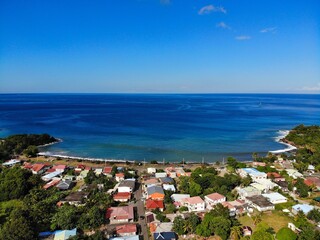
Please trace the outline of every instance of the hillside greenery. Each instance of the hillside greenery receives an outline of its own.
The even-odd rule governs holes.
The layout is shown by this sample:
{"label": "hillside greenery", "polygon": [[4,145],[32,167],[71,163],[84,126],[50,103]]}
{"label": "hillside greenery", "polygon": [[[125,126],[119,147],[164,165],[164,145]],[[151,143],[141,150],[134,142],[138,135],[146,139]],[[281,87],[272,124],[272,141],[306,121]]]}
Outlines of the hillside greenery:
{"label": "hillside greenery", "polygon": [[35,156],[38,151],[37,146],[43,145],[55,142],[58,140],[48,134],[19,134],[17,135],[12,135],[7,137],[0,140],[0,161],[7,160],[11,158],[15,155],[18,155],[23,153],[27,155],[28,156]]}

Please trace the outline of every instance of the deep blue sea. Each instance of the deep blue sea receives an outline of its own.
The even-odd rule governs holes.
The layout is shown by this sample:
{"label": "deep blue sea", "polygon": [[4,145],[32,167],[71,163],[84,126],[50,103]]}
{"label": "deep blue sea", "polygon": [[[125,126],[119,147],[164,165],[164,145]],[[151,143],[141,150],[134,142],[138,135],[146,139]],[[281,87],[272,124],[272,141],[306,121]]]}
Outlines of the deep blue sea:
{"label": "deep blue sea", "polygon": [[251,160],[252,151],[265,154],[270,150],[277,150],[287,147],[274,140],[279,134],[278,130],[288,130],[299,124],[320,124],[320,95],[237,94],[0,94],[0,137],[21,133],[47,133],[64,141],[41,150],[55,154],[95,158],[137,160],[182,161],[201,161],[212,162],[230,156],[234,156],[241,160]]}

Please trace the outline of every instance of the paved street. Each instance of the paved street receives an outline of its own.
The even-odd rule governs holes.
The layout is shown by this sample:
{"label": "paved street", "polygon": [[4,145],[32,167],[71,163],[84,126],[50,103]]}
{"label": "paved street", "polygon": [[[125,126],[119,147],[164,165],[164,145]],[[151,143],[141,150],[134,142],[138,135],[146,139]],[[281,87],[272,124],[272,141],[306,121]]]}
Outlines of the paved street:
{"label": "paved street", "polygon": [[[145,216],[144,202],[143,201],[141,198],[142,198],[142,185],[140,179],[139,179],[137,183],[137,189],[134,193],[134,196],[136,200],[136,204],[135,205],[137,209],[138,218],[138,222],[141,227],[141,235],[142,235],[144,240],[148,240],[149,238],[148,234],[146,221]],[[142,215],[143,219],[141,217]]]}

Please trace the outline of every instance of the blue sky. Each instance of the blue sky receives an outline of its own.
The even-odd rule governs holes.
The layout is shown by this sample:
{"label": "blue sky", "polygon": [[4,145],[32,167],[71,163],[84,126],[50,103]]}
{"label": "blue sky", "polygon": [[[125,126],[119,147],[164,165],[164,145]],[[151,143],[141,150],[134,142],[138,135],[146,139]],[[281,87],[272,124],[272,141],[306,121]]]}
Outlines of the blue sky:
{"label": "blue sky", "polygon": [[96,93],[106,92],[195,93],[320,93],[320,2],[316,0],[301,1],[257,0],[129,0],[95,0],[91,1],[55,0],[32,0],[28,1],[0,0],[0,92],[4,93],[27,92],[91,92]]}

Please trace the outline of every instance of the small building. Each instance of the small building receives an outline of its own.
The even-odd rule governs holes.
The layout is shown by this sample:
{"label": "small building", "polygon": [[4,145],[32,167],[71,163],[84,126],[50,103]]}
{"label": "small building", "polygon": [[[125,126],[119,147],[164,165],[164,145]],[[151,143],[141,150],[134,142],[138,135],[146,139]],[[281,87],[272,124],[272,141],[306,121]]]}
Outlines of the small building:
{"label": "small building", "polygon": [[152,174],[156,173],[156,168],[150,167],[148,169],[147,167],[147,172],[148,174]]}
{"label": "small building", "polygon": [[155,175],[156,179],[157,178],[167,177],[167,174],[164,172],[156,172]]}
{"label": "small building", "polygon": [[118,186],[118,192],[130,192],[130,193],[134,192],[135,188],[135,180],[124,180],[120,182]]}
{"label": "small building", "polygon": [[162,187],[160,186],[152,186],[147,188],[147,197],[148,199],[159,200],[164,200],[165,195]]}
{"label": "small building", "polygon": [[310,164],[308,167],[307,172],[312,173],[316,172],[315,171],[315,167],[314,166]]}
{"label": "small building", "polygon": [[50,181],[58,176],[59,176],[63,173],[59,171],[54,171],[54,172],[47,174],[41,177],[42,180],[46,182]]}
{"label": "small building", "polygon": [[83,170],[83,172],[82,170],[76,178],[77,181],[81,181],[84,180],[87,176],[89,172],[89,170]]}
{"label": "small building", "polygon": [[237,212],[235,211],[237,210],[235,206],[230,202],[224,201],[226,202],[222,202],[222,204],[224,207],[228,208],[230,216],[235,216]]}
{"label": "small building", "polygon": [[243,237],[250,236],[252,235],[252,231],[251,227],[247,226],[243,226],[242,230],[243,234]]}
{"label": "small building", "polygon": [[44,164],[38,163],[34,163],[31,169],[31,170],[33,174],[43,174],[50,166]]}
{"label": "small building", "polygon": [[265,191],[268,191],[272,189],[277,186],[275,183],[268,179],[256,179],[255,182],[263,186]]}
{"label": "small building", "polygon": [[317,177],[306,177],[306,180],[305,178],[304,183],[308,186],[313,188],[313,190],[320,191],[320,179]]}
{"label": "small building", "polygon": [[131,235],[129,236],[116,237],[108,238],[111,240],[140,240],[140,236],[138,235]]}
{"label": "small building", "polygon": [[261,193],[261,191],[256,188],[252,186],[247,186],[249,187],[241,188],[236,188],[237,191],[239,195],[240,199],[246,199],[244,198],[254,196],[256,195],[260,195]]}
{"label": "small building", "polygon": [[115,176],[116,181],[119,182],[123,181],[125,178],[125,177],[124,173],[116,173]]}
{"label": "small building", "polygon": [[267,174],[263,172],[261,172],[254,168],[240,168],[242,169],[238,169],[238,173],[239,173],[241,177],[246,177],[248,174],[252,179],[254,181],[258,179],[265,179],[267,178]]}
{"label": "small building", "polygon": [[188,198],[190,198],[190,194],[172,194],[171,197],[172,201],[173,201],[175,206],[178,207],[182,206],[183,205],[182,200]]}
{"label": "small building", "polygon": [[67,168],[67,166],[65,165],[59,164],[61,165],[56,165],[51,168],[55,171],[60,171],[62,174]]}
{"label": "small building", "polygon": [[177,239],[177,235],[173,232],[157,232],[153,233],[153,239],[156,240],[175,240]]}
{"label": "small building", "polygon": [[294,179],[302,178],[303,176],[303,174],[302,174],[295,169],[285,169],[289,176],[293,178]]}
{"label": "small building", "polygon": [[269,179],[270,179],[274,181],[274,182],[285,181],[285,178],[278,173],[274,172],[271,172],[267,173],[268,180]]}
{"label": "small building", "polygon": [[47,183],[43,186],[43,189],[48,189],[52,187],[57,185],[61,180],[60,178],[53,178],[55,179],[51,179],[53,180]]}
{"label": "small building", "polygon": [[158,178],[148,178],[150,179],[146,179],[143,183],[145,188],[150,187],[148,186],[161,185]]}
{"label": "small building", "polygon": [[115,224],[125,222],[132,222],[134,219],[134,210],[132,205],[130,206],[112,207],[108,208],[106,212],[106,218],[109,219],[110,223],[111,224]]}
{"label": "small building", "polygon": [[82,191],[78,191],[76,192],[72,192],[62,200],[60,201],[62,204],[67,203],[71,205],[79,206],[83,205],[85,199],[87,198],[88,194],[88,193]]}
{"label": "small building", "polygon": [[272,193],[266,194],[262,194],[262,196],[266,197],[271,203],[276,204],[283,203],[287,202],[287,198],[280,194],[281,193],[274,192]]}
{"label": "small building", "polygon": [[67,190],[71,189],[74,185],[74,182],[70,180],[66,179],[68,180],[62,180],[56,185],[56,189],[57,188],[60,190]]}
{"label": "small building", "polygon": [[136,234],[137,232],[137,228],[136,224],[127,224],[123,225],[120,225],[116,226],[116,234],[119,236],[131,236]]}
{"label": "small building", "polygon": [[284,181],[281,181],[277,182],[278,187],[284,192],[289,192],[288,186],[288,182]]}
{"label": "small building", "polygon": [[55,231],[54,240],[66,240],[70,238],[71,237],[76,236],[77,230],[75,227],[74,229],[70,230],[61,230]]}
{"label": "small building", "polygon": [[104,175],[111,178],[112,176],[112,167],[111,166],[107,166],[103,168],[103,175]]}
{"label": "small building", "polygon": [[315,207],[308,204],[298,204],[293,206],[292,207],[292,211],[294,214],[298,214],[299,211],[302,211],[306,216],[311,210],[315,209],[313,208]]}
{"label": "small building", "polygon": [[150,211],[158,209],[161,211],[165,210],[164,209],[164,202],[161,200],[157,200],[147,199],[146,202],[146,209]]}
{"label": "small building", "polygon": [[103,169],[101,168],[96,168],[94,171],[94,172],[96,176],[100,176],[103,172]]}
{"label": "small building", "polygon": [[160,178],[159,178],[161,183],[164,184],[174,184],[174,180],[170,177],[162,177]]}
{"label": "small building", "polygon": [[275,209],[274,204],[271,203],[268,199],[261,195],[255,195],[257,196],[248,197],[247,196],[246,201],[253,207],[257,209],[257,210],[261,212],[266,211],[270,211]]}
{"label": "small building", "polygon": [[205,201],[204,201],[198,196],[193,197],[187,198],[182,200],[183,205],[187,207],[189,212],[195,212],[204,211],[205,209]]}
{"label": "small building", "polygon": [[129,192],[119,192],[113,195],[113,200],[119,202],[126,202],[130,201],[131,197],[131,193]]}
{"label": "small building", "polygon": [[170,184],[163,184],[163,189],[167,191],[177,192],[176,191],[176,189],[174,185]]}
{"label": "small building", "polygon": [[207,208],[210,209],[214,208],[214,204],[215,205],[219,203],[222,203],[226,201],[226,197],[218,193],[211,193],[213,194],[206,195],[204,198]]}
{"label": "small building", "polygon": [[1,165],[8,167],[11,167],[17,164],[20,164],[21,162],[21,161],[16,159],[12,159],[10,160],[5,162]]}

